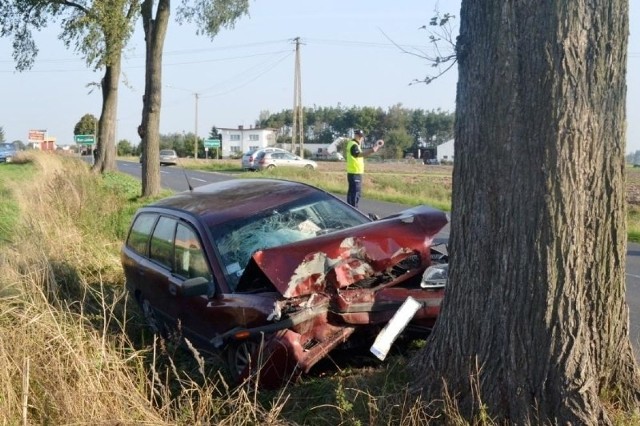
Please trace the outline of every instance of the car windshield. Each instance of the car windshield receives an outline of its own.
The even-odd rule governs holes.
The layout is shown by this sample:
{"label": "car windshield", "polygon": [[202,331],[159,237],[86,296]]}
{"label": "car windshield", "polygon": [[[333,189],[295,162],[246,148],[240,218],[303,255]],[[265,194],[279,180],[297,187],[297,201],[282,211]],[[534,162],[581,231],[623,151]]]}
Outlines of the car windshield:
{"label": "car windshield", "polygon": [[318,195],[273,209],[242,220],[233,221],[210,228],[215,245],[218,249],[227,281],[232,290],[236,288],[238,282],[253,253],[259,250],[275,247],[315,237],[324,234],[369,222],[369,219],[336,199]]}
{"label": "car windshield", "polygon": [[0,150],[14,150],[14,144],[12,143],[1,143],[0,146]]}

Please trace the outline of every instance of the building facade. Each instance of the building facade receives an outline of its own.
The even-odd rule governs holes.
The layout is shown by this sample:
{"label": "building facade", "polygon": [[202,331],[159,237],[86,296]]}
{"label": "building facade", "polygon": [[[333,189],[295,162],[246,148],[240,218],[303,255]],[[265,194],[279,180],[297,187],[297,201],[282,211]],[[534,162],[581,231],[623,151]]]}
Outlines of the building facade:
{"label": "building facade", "polygon": [[216,128],[221,135],[222,157],[236,157],[240,156],[245,152],[250,151],[269,146],[274,146],[276,143],[276,130],[269,128],[254,128],[251,125],[248,129],[243,126],[239,126],[236,128]]}

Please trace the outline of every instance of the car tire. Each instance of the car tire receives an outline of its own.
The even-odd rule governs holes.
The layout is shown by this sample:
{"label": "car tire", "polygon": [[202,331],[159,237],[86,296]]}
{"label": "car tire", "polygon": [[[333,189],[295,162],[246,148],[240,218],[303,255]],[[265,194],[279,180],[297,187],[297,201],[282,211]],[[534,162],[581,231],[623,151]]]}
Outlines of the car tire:
{"label": "car tire", "polygon": [[259,352],[259,345],[256,341],[246,340],[245,341],[237,342],[229,344],[226,350],[227,365],[229,369],[232,380],[238,383],[244,375],[247,368],[251,368],[252,364],[256,366],[255,359]]}
{"label": "car tire", "polygon": [[269,165],[265,168],[268,170],[274,169],[276,166],[272,164]]}
{"label": "car tire", "polygon": [[311,165],[305,165],[304,168],[309,170],[313,170],[315,168]]}

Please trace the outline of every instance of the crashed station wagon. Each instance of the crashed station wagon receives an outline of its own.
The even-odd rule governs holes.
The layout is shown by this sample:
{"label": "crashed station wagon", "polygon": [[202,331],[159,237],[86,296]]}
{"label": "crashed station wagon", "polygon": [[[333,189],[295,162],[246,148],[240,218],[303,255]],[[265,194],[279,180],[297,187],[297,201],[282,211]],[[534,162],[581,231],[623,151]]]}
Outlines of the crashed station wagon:
{"label": "crashed station wagon", "polygon": [[443,212],[424,206],[415,207],[382,219],[373,219],[328,193],[307,184],[275,179],[234,179],[207,185],[166,198],[138,209],[120,255],[128,289],[140,306],[150,327],[156,332],[175,330],[198,347],[223,353],[234,379],[241,380],[257,373],[261,385],[273,387],[294,379],[339,347],[370,344],[406,299],[413,298],[420,304],[406,330],[426,336],[438,316],[444,285],[425,285],[422,281],[429,268],[446,262],[446,252],[434,247],[434,237],[448,222]]}

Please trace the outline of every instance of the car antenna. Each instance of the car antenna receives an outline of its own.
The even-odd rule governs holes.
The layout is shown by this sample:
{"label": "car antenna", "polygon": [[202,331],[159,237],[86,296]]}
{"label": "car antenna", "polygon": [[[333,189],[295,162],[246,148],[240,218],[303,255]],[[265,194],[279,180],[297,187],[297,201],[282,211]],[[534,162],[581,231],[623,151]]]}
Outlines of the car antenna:
{"label": "car antenna", "polygon": [[191,184],[188,176],[184,167],[181,160],[180,162],[180,166],[182,169],[190,192],[193,192],[193,188]]}

